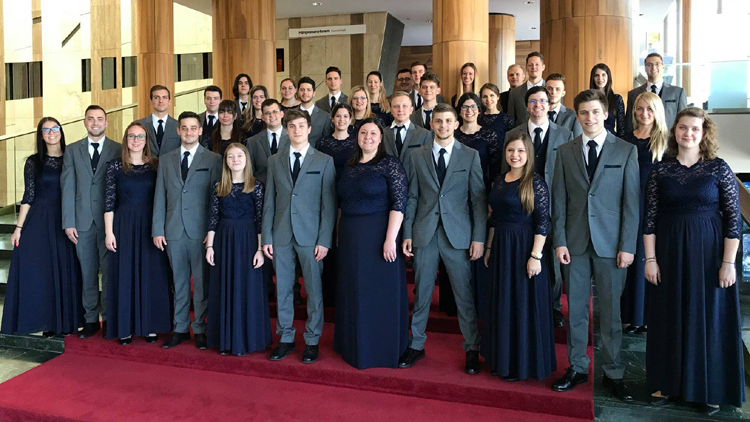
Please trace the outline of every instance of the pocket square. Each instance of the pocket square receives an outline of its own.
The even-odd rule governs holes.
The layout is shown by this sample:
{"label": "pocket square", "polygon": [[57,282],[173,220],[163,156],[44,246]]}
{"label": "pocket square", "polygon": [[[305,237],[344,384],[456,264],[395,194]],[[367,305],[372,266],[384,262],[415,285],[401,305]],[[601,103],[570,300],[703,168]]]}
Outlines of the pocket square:
{"label": "pocket square", "polygon": [[623,166],[621,165],[606,165],[604,166],[605,170],[607,168],[620,168]]}
{"label": "pocket square", "polygon": [[306,174],[319,174],[322,172],[318,171],[307,171]]}

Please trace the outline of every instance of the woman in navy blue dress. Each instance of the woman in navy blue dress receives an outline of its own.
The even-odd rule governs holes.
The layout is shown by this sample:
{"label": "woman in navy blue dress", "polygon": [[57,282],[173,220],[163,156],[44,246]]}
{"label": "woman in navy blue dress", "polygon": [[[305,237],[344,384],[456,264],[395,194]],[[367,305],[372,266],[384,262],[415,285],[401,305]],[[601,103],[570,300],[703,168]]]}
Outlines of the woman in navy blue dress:
{"label": "woman in navy blue dress", "polygon": [[623,99],[621,95],[615,93],[612,89],[612,80],[610,68],[605,63],[598,63],[592,68],[590,76],[590,89],[600,89],[607,97],[609,107],[608,110],[608,116],[604,124],[606,130],[620,138],[624,138],[626,129],[625,114],[625,108]]}
{"label": "woman in navy blue dress", "polygon": [[486,83],[481,87],[480,92],[481,99],[484,110],[479,117],[478,122],[483,127],[492,129],[496,134],[499,140],[504,140],[505,134],[514,127],[514,121],[513,117],[499,109],[500,92],[498,87],[494,84],[490,83]]}
{"label": "woman in navy blue dress", "polygon": [[357,85],[352,88],[349,100],[349,104],[353,110],[353,125],[350,130],[355,134],[359,132],[359,128],[364,120],[367,119],[373,118],[378,125],[383,126],[385,125],[384,121],[371,109],[370,95],[367,89],[361,85]]}
{"label": "woman in navy blue dress", "polygon": [[153,201],[157,172],[157,159],[151,156],[146,128],[138,122],[133,122],[127,127],[122,142],[122,157],[109,162],[107,166],[105,196],[105,244],[109,251],[107,308],[108,320],[107,338],[118,338],[121,345],[131,344],[132,336],[144,336],[149,343],[157,342],[157,333],[169,333],[172,328],[172,302],[170,296],[170,274],[168,258],[165,252],[159,250],[151,240]]}
{"label": "woman in navy blue dress", "polygon": [[647,340],[646,373],[654,404],[661,404],[669,397],[679,397],[686,401],[700,404],[703,411],[710,415],[717,413],[721,403],[739,407],[745,399],[742,340],[740,334],[740,318],[739,297],[735,265],[741,229],[741,221],[737,182],[727,163],[715,155],[718,148],[716,125],[702,109],[688,107],[677,114],[669,139],[665,158],[654,165],[648,179],[644,241],[646,259],[645,276],[649,283],[649,331]]}
{"label": "woman in navy blue dress", "polygon": [[24,181],[25,189],[15,229],[11,237],[13,249],[6,289],[1,330],[3,334],[26,334],[42,331],[47,338],[57,334],[68,334],[77,332],[84,322],[81,300],[81,273],[74,245],[68,240],[62,229],[60,176],[65,148],[65,137],[60,123],[53,117],[44,117],[39,122],[36,135],[36,153],[26,159],[24,170]]}
{"label": "woman in navy blue dress", "polygon": [[510,168],[509,172],[497,178],[488,198],[488,205],[491,211],[489,231],[484,261],[488,268],[488,283],[489,309],[487,317],[483,321],[482,343],[481,352],[493,373],[507,381],[521,380],[531,378],[542,380],[550,376],[556,369],[552,306],[546,260],[541,256],[550,224],[549,208],[550,204],[549,192],[544,179],[534,175],[534,164],[533,145],[529,136],[524,132],[511,136],[505,146],[505,158]]}
{"label": "woman in navy blue dress", "polygon": [[253,176],[247,149],[239,143],[232,143],[226,148],[221,180],[215,184],[212,194],[208,234],[206,242],[206,260],[211,265],[210,273],[207,342],[209,347],[218,348],[222,355],[233,354],[239,356],[265,349],[272,341],[267,291],[262,272],[264,257],[260,247],[260,236],[264,191],[264,185]]}
{"label": "woman in navy blue dress", "polygon": [[245,139],[252,137],[263,130],[264,126],[262,119],[262,102],[269,98],[267,88],[262,85],[255,85],[250,91],[249,95],[251,104],[250,107],[246,108],[242,121],[243,121],[242,130],[242,138]]}
{"label": "woman in navy blue dress", "polygon": [[386,95],[386,91],[382,81],[382,74],[378,71],[372,71],[367,74],[366,83],[371,102],[370,105],[372,112],[376,114],[381,120],[385,126],[389,126],[393,121],[393,117],[391,113],[390,104]]}
{"label": "woman in navy blue dress", "polygon": [[222,156],[230,143],[239,143],[246,144],[246,139],[243,139],[243,134],[241,126],[244,123],[238,119],[238,110],[235,102],[230,100],[224,100],[219,104],[218,113],[218,125],[207,139],[207,143],[202,146]]}
{"label": "woman in navy blue dress", "polygon": [[282,111],[285,111],[289,109],[299,107],[300,102],[296,95],[297,91],[296,83],[290,78],[286,78],[281,81],[280,86],[281,99],[280,102]]}
{"label": "woman in navy blue dress", "polygon": [[633,125],[634,131],[626,133],[624,140],[636,145],[638,153],[641,192],[639,233],[634,261],[632,265],[628,267],[625,287],[621,299],[621,315],[623,324],[628,324],[622,332],[639,334],[647,331],[646,282],[644,274],[645,268],[645,258],[643,242],[643,221],[645,213],[645,192],[647,178],[654,163],[661,160],[666,148],[669,129],[666,127],[664,109],[660,98],[655,94],[646,92],[639,95],[634,102]]}
{"label": "woman in navy blue dress", "polygon": [[404,258],[397,248],[399,233],[405,210],[407,195],[407,181],[404,168],[396,157],[386,155],[382,141],[383,130],[374,119],[366,119],[360,127],[355,154],[345,168],[337,186],[340,206],[339,232],[338,236],[339,258],[334,337],[334,349],[348,363],[357,368],[384,367],[397,368],[399,358],[408,346],[408,300]]}

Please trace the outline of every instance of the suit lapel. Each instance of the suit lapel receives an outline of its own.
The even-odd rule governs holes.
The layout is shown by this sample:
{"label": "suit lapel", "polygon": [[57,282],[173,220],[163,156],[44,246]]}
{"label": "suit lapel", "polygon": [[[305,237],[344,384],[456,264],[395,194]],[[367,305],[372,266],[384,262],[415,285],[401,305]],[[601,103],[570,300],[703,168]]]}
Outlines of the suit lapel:
{"label": "suit lapel", "polygon": [[289,149],[290,143],[288,135],[285,129],[282,128],[281,136],[280,138],[277,152],[279,152],[285,149]]}
{"label": "suit lapel", "polygon": [[[188,173],[185,182],[187,184],[195,172],[197,167],[200,163],[204,155],[205,148],[199,145],[193,158],[192,162],[189,167]],[[181,169],[180,174],[181,176]]]}
{"label": "suit lapel", "polygon": [[146,128],[149,139],[151,146],[152,151],[154,151],[157,153],[155,155],[158,157],[160,150],[157,140],[155,130],[152,122],[150,114],[148,117],[144,119],[143,123]]}
{"label": "suit lapel", "polygon": [[[410,125],[406,132],[405,138],[403,140],[403,144],[400,156],[398,157],[402,160],[405,158],[406,152],[411,141],[414,137],[415,127],[414,125]],[[398,151],[395,147],[395,137],[394,139],[394,150]]]}
{"label": "suit lapel", "polygon": [[434,161],[432,151],[433,141],[426,144],[423,148],[423,155],[426,165],[426,167],[432,176],[436,186],[440,187],[440,184],[437,175]]}
{"label": "suit lapel", "polygon": [[102,149],[99,162],[96,172],[94,175],[98,175],[102,172],[106,172],[106,164],[111,160],[116,146],[115,142],[106,137],[105,137],[101,143],[102,145]]}
{"label": "suit lapel", "polygon": [[169,161],[170,154],[175,157],[171,159],[172,163],[172,168],[175,173],[177,179],[182,186],[186,185],[185,184],[185,180],[184,182],[181,175],[181,157],[180,150],[179,146],[178,148],[174,150],[169,152],[165,157]]}
{"label": "suit lapel", "polygon": [[608,132],[604,143],[602,146],[594,176],[592,180],[591,185],[595,184],[601,177],[605,167],[609,162],[612,155],[613,155],[615,140],[614,135]]}
{"label": "suit lapel", "polygon": [[588,174],[586,170],[586,166],[583,158],[582,145],[583,139],[582,141],[582,136],[576,138],[571,142],[574,144],[573,153],[575,159],[578,164],[579,169],[584,179],[589,182]]}
{"label": "suit lapel", "polygon": [[441,187],[446,185],[451,177],[452,170],[458,166],[457,161],[461,160],[463,151],[463,145],[455,139],[454,141],[453,148],[450,159],[446,168],[446,174]]}
{"label": "suit lapel", "polygon": [[[269,132],[266,128],[260,132],[260,139],[262,148],[266,156],[269,157],[272,155],[271,152],[270,147],[268,143],[268,136]],[[281,146],[280,145],[280,139],[277,139],[277,147]]]}
{"label": "suit lapel", "polygon": [[91,158],[89,154],[88,147],[88,139],[84,138],[81,143],[81,147],[79,150],[79,152],[82,162],[86,168],[89,174],[93,179],[94,173],[91,164]]}

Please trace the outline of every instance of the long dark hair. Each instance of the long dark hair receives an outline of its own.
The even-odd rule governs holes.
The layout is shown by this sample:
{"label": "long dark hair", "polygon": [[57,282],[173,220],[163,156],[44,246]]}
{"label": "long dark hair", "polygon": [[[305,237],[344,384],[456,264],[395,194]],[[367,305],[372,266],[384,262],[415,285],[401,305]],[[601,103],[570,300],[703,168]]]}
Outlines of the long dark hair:
{"label": "long dark hair", "polygon": [[40,174],[43,168],[44,158],[47,153],[47,145],[42,136],[42,129],[44,124],[50,121],[54,122],[58,126],[60,127],[60,143],[61,151],[63,155],[66,148],[65,137],[62,125],[60,123],[56,118],[47,116],[49,117],[44,117],[38,122],[36,137],[36,152],[29,157],[35,166],[35,171]]}
{"label": "long dark hair", "polygon": [[380,132],[381,138],[381,142],[379,143],[375,158],[372,160],[373,164],[377,164],[380,160],[386,156],[384,141],[384,128],[379,124],[377,118],[372,117],[361,120],[356,135],[356,141],[354,147],[355,151],[351,158],[347,161],[350,167],[355,167],[364,154],[358,142],[359,130],[366,124],[372,123],[376,125]]}
{"label": "long dark hair", "polygon": [[[236,117],[233,125],[230,139],[232,143],[240,143],[242,135],[241,128],[239,127],[237,118],[238,116],[237,107],[234,101],[230,100],[222,100],[219,105],[218,112],[230,112]],[[211,142],[211,150],[216,153],[222,155],[221,140],[221,123],[219,123],[211,134],[210,138]]]}
{"label": "long dark hair", "polygon": [[239,92],[238,88],[239,82],[242,77],[246,77],[247,79],[249,84],[249,88],[252,89],[253,88],[253,84],[252,80],[249,75],[248,75],[244,73],[239,73],[236,77],[234,81],[232,91],[235,99],[239,99]]}
{"label": "long dark hair", "polygon": [[592,69],[590,75],[590,89],[599,89],[595,82],[595,75],[597,70],[603,70],[607,75],[607,82],[603,90],[603,91],[607,98],[608,104],[608,112],[612,114],[616,113],[617,105],[615,94],[612,89],[612,78],[610,68],[606,64],[602,63],[597,63]]}

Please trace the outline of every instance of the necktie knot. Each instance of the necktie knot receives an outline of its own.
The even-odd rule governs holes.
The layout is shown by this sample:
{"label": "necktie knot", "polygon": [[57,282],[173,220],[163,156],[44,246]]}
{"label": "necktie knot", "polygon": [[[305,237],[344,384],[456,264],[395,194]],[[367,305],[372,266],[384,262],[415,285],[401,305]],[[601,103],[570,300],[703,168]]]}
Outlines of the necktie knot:
{"label": "necktie knot", "polygon": [[91,144],[95,151],[97,151],[100,145],[99,143],[94,143],[92,142]]}
{"label": "necktie knot", "polygon": [[597,146],[597,142],[594,140],[589,140],[587,143],[587,146],[588,144],[589,148],[594,148],[594,150]]}
{"label": "necktie knot", "polygon": [[213,123],[215,116],[211,115],[208,116],[209,122],[210,123],[208,124],[213,125]]}
{"label": "necktie knot", "polygon": [[652,93],[656,94],[657,92],[657,87],[655,84],[651,86],[651,89]]}
{"label": "necktie knot", "polygon": [[539,135],[541,135],[542,131],[543,131],[541,127],[538,127],[534,129],[534,132]]}
{"label": "necktie knot", "polygon": [[439,151],[440,156],[445,156],[443,155],[447,153],[447,152],[445,148],[441,148]]}
{"label": "necktie knot", "polygon": [[405,126],[403,125],[399,125],[395,126],[395,128],[398,132],[399,131],[403,130]]}
{"label": "necktie knot", "polygon": [[294,157],[295,155],[296,159],[300,159],[301,157],[301,153],[299,152],[294,152]]}
{"label": "necktie knot", "polygon": [[158,122],[160,125],[163,124],[163,120],[161,119],[159,119]]}
{"label": "necktie knot", "polygon": [[184,159],[185,158],[188,158],[190,156],[190,152],[189,151],[185,151],[183,154]]}
{"label": "necktie knot", "polygon": [[549,120],[553,121],[553,122],[555,121],[556,113],[555,111],[549,111],[548,114]]}

